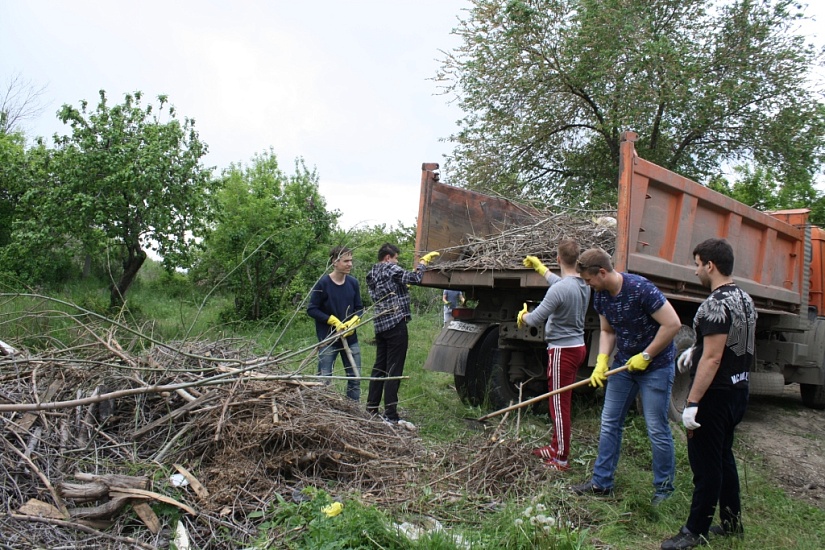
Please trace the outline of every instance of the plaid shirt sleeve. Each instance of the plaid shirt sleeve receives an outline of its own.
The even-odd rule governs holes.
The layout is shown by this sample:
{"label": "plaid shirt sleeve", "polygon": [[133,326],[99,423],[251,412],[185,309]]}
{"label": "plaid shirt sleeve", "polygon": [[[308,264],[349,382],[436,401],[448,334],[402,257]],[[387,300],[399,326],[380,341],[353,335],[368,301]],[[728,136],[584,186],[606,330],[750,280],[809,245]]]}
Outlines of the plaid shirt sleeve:
{"label": "plaid shirt sleeve", "polygon": [[407,271],[395,264],[389,263],[381,263],[375,265],[368,275],[367,280],[370,295],[375,305],[376,316],[374,320],[375,333],[380,333],[395,327],[399,322],[411,320],[410,298],[407,284],[420,284],[423,274],[423,265],[419,265],[415,271]]}

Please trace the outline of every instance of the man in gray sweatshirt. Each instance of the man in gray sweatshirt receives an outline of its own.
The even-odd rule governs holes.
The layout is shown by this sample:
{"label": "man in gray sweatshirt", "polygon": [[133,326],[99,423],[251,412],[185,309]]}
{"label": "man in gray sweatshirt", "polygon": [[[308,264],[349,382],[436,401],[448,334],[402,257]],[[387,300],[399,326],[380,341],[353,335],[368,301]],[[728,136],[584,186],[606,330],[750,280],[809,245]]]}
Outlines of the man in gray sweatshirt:
{"label": "man in gray sweatshirt", "polygon": [[[552,391],[574,383],[577,370],[585,359],[584,323],[590,295],[590,288],[577,273],[575,265],[580,253],[579,245],[576,240],[568,239],[559,243],[557,260],[559,264],[561,276],[555,275],[535,256],[527,256],[523,263],[545,277],[550,287],[540,305],[533,312],[528,312],[526,306],[518,313],[517,322],[519,328],[526,325],[539,327],[545,324],[545,339],[548,345],[548,364],[547,368],[548,390]],[[567,470],[570,441],[570,422],[571,392],[564,392],[553,396],[549,399],[549,410],[553,425],[553,433],[550,445],[533,450],[533,454],[542,458],[548,467],[561,471]]]}

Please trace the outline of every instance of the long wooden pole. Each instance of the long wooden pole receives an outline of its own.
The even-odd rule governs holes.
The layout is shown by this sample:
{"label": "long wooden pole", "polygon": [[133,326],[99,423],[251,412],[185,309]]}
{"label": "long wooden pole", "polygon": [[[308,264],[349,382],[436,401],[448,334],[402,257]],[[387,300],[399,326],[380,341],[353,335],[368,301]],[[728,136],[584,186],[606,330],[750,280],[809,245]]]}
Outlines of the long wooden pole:
{"label": "long wooden pole", "polygon": [[[495,416],[533,404],[549,398],[555,395],[589,384],[591,379],[587,378],[580,381],[563,387],[508,407],[492,412],[477,419],[477,421],[483,421]],[[608,377],[614,374],[628,370],[628,364],[611,370],[606,373]]]}

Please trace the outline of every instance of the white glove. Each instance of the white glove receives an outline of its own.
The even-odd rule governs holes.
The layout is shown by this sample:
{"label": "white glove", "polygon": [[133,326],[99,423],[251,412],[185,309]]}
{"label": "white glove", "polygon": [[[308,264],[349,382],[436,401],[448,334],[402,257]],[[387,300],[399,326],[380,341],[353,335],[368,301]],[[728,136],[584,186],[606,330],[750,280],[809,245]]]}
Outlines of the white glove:
{"label": "white glove", "polygon": [[692,355],[694,348],[691,346],[680,354],[676,362],[679,372],[683,374],[689,372],[692,365]]}
{"label": "white glove", "polygon": [[698,411],[698,403],[689,403],[684,409],[682,415],[682,419],[684,427],[689,430],[693,430],[702,426],[696,422],[696,415]]}

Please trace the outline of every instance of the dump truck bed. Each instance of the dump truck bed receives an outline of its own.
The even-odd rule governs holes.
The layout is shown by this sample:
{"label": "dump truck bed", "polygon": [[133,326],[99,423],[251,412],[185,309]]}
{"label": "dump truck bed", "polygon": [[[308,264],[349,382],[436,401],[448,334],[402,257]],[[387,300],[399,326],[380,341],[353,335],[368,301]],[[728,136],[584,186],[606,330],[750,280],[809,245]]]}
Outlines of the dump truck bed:
{"label": "dump truck bed", "polygon": [[[800,314],[806,312],[811,285],[809,259],[812,228],[806,224],[806,210],[769,214],[755,209],[638,157],[635,151],[635,134],[627,132],[621,148],[616,247],[613,258],[616,270],[640,274],[654,282],[670,300],[701,302],[709,292],[698,282],[691,252],[697,244],[710,237],[726,238],[735,250],[734,280],[751,295],[760,311],[781,314]],[[423,164],[416,247],[421,253],[436,250],[442,253],[438,263],[448,264],[461,258],[469,235],[481,237],[534,223],[542,213],[507,200],[444,184],[438,181],[438,164]],[[468,290],[475,286],[500,289],[540,288],[546,286],[544,279],[531,270],[516,267],[460,270],[440,268],[425,272],[423,286]],[[821,289],[817,289],[817,299],[822,300]]]}
{"label": "dump truck bed", "polygon": [[634,148],[635,134],[628,134],[621,148],[618,217],[618,234],[614,259],[616,269],[643,275],[655,283],[669,299],[702,301],[709,291],[700,285],[695,273],[692,251],[696,245],[708,238],[725,238],[735,250],[734,281],[750,294],[760,311],[798,314],[807,309],[809,281],[806,257],[806,228],[794,226],[781,220],[782,213],[770,214],[757,210],[661,167],[638,157]]}

